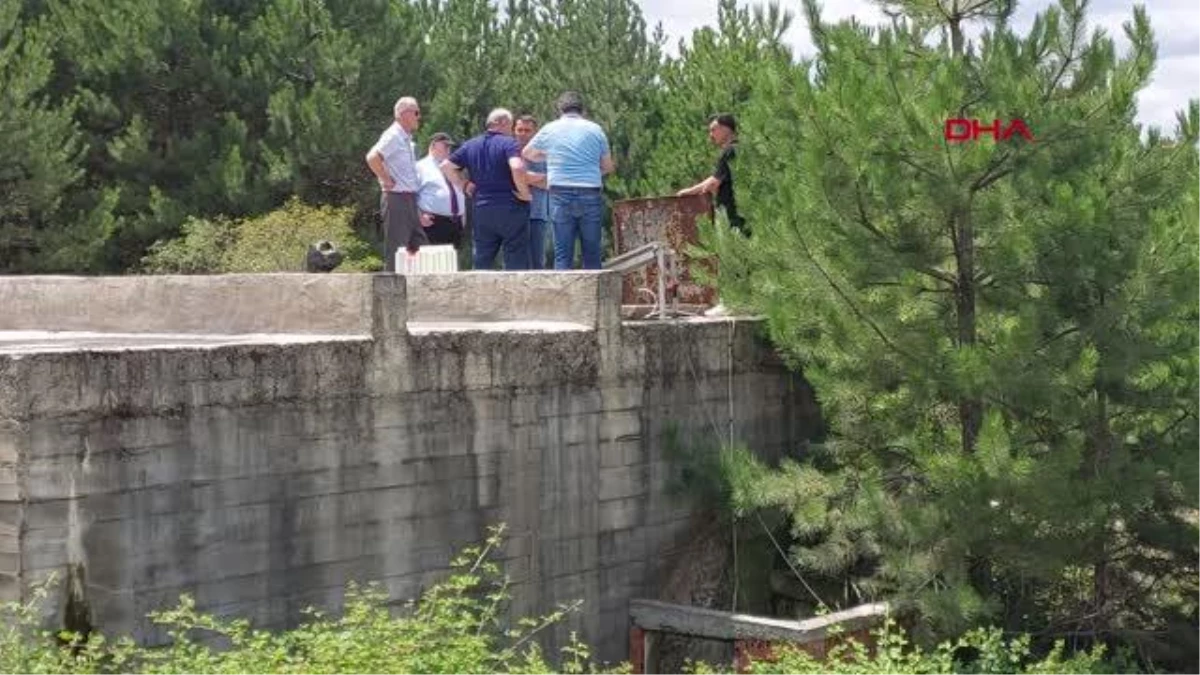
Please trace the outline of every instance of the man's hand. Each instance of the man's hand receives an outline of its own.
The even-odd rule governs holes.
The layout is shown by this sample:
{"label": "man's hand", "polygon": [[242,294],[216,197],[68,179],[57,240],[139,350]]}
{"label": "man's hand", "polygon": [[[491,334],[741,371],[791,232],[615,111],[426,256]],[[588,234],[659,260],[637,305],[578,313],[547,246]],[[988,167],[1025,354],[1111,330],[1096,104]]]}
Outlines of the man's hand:
{"label": "man's hand", "polygon": [[475,192],[476,187],[474,183],[470,181],[468,181],[465,186],[463,192],[469,197],[473,197]]}
{"label": "man's hand", "polygon": [[434,217],[432,214],[425,212],[420,212],[420,222],[422,226],[426,228],[431,227],[434,223]]}
{"label": "man's hand", "polygon": [[389,192],[387,191],[392,191],[395,186],[395,181],[393,180],[389,177],[380,180],[379,183],[382,191]]}
{"label": "man's hand", "polygon": [[546,173],[542,173],[527,171],[526,174],[527,185],[544,189],[548,189]]}
{"label": "man's hand", "polygon": [[525,202],[531,202],[532,198],[531,193],[527,190],[523,191],[514,190],[513,193],[516,198],[520,201]]}

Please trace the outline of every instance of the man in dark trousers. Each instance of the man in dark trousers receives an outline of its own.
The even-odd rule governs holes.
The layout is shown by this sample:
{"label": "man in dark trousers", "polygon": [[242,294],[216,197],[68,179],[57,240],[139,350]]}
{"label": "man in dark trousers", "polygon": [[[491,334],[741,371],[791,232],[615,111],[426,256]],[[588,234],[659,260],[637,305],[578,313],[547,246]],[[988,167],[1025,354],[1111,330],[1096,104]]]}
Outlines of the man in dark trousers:
{"label": "man in dark trousers", "polygon": [[[452,183],[474,198],[473,219],[474,268],[479,271],[492,269],[498,252],[503,246],[504,270],[525,270],[530,268],[529,215],[531,196],[519,145],[513,137],[513,114],[505,109],[495,109],[488,115],[486,133],[470,139],[452,153],[440,166]],[[470,186],[461,174],[464,169],[470,173]]]}
{"label": "man in dark trousers", "polygon": [[[722,113],[714,115],[710,118],[708,130],[710,140],[721,149],[712,174],[697,184],[679,191],[676,195],[683,196],[710,193],[716,193],[715,206],[723,208],[730,226],[745,236],[749,236],[750,231],[746,223],[737,210],[732,169],[736,159],[737,143],[737,122],[732,114]],[[707,312],[708,316],[723,316],[728,313],[723,303],[719,303]]]}
{"label": "man in dark trousers", "polygon": [[397,251],[402,247],[415,254],[421,245],[428,242],[421,224],[416,202],[416,196],[419,186],[412,135],[420,126],[420,108],[415,98],[403,96],[393,106],[394,122],[382,134],[377,142],[367,153],[366,162],[378,180],[381,191],[381,209],[384,239],[383,259],[385,271],[395,272]]}
{"label": "man in dark trousers", "polygon": [[748,236],[750,231],[744,220],[737,211],[732,167],[736,160],[737,142],[737,123],[733,114],[721,113],[711,117],[709,123],[709,137],[721,150],[712,174],[699,183],[679,191],[676,195],[683,196],[710,193],[716,193],[715,205],[723,208],[731,226]]}
{"label": "man in dark trousers", "polygon": [[416,163],[419,185],[417,200],[422,225],[430,244],[449,244],[459,249],[461,245],[466,199],[462,191],[453,186],[441,170],[441,165],[449,156],[454,146],[452,138],[444,132],[437,132],[431,137],[427,155]]}

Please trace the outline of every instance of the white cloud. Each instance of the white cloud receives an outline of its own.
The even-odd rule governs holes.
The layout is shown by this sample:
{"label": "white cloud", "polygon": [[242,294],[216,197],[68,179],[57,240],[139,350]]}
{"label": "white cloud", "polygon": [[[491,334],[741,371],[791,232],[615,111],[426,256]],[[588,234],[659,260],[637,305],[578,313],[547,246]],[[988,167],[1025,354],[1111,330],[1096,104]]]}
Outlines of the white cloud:
{"label": "white cloud", "polygon": [[[1155,0],[1146,3],[1150,20],[1159,46],[1159,60],[1150,85],[1140,93],[1138,122],[1164,126],[1168,132],[1173,128],[1176,111],[1185,108],[1189,98],[1200,98],[1200,11],[1195,0]],[[674,54],[679,39],[688,37],[696,28],[717,23],[717,0],[639,0],[649,26],[661,22],[668,37],[668,51]],[[1129,46],[1121,25],[1132,19],[1134,3],[1124,0],[1094,0],[1087,13],[1093,27],[1102,29],[1115,39],[1118,49],[1123,50]],[[885,18],[877,4],[868,0],[824,0],[822,15],[828,22],[854,16],[867,25],[879,22]],[[796,15],[787,37],[797,55],[810,55],[814,52],[799,2],[782,2],[782,6]],[[1013,21],[1014,28],[1022,31],[1028,28],[1036,14],[1052,4],[1049,0],[1033,0],[1018,4]],[[766,4],[742,0],[741,5]]]}

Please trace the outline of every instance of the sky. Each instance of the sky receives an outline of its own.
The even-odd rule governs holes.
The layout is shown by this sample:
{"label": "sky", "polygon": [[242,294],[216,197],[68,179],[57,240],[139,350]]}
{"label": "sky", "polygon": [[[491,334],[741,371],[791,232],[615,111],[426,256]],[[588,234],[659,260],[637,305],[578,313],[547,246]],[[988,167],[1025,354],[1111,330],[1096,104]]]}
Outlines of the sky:
{"label": "sky", "polygon": [[[1186,107],[1189,98],[1200,98],[1200,4],[1195,0],[1144,0],[1159,49],[1158,58],[1151,84],[1140,93],[1138,99],[1138,121],[1147,125],[1160,125],[1169,134],[1175,127],[1175,112]],[[639,0],[649,27],[661,22],[668,37],[668,51],[675,54],[679,38],[687,38],[694,29],[707,25],[716,26],[718,0]],[[1121,54],[1129,46],[1121,24],[1132,19],[1134,3],[1129,0],[1092,0],[1087,15],[1093,27],[1102,28],[1114,39]],[[877,5],[869,0],[822,0],[823,18],[829,22],[854,16],[864,23],[882,22],[884,18]],[[811,55],[814,51],[799,0],[780,0],[781,7],[795,15],[787,37],[797,56]],[[1013,28],[1023,33],[1031,25],[1035,15],[1055,2],[1048,0],[1019,0],[1013,20]],[[742,7],[766,3],[741,1]]]}

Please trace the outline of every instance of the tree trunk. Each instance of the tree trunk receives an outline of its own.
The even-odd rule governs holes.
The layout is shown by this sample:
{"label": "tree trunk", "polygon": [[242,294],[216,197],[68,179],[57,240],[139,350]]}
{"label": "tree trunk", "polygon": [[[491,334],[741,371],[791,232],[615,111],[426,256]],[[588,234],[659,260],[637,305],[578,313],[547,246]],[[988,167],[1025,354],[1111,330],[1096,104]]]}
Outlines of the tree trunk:
{"label": "tree trunk", "polygon": [[[1107,607],[1110,601],[1111,589],[1111,577],[1109,561],[1109,538],[1113,532],[1112,516],[1106,516],[1100,535],[1099,556],[1093,567],[1093,609],[1099,629],[1107,628]],[[1113,440],[1107,413],[1107,396],[1102,392],[1097,392],[1097,409],[1096,426],[1092,433],[1091,443],[1093,476],[1097,481],[1102,480],[1110,460]]]}
{"label": "tree trunk", "polygon": [[[960,207],[955,215],[953,228],[956,233],[954,244],[957,270],[956,289],[957,337],[959,348],[972,348],[976,342],[976,311],[973,228],[969,210]],[[959,400],[959,411],[962,449],[966,454],[974,451],[982,420],[982,403],[977,397],[963,395]]]}

